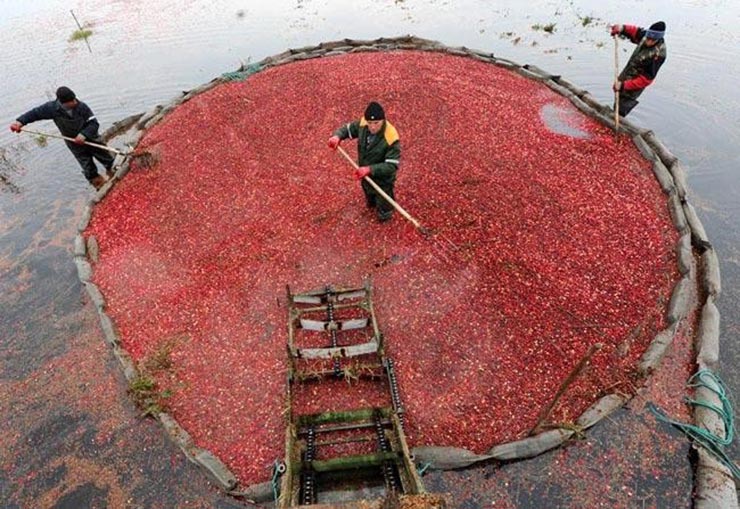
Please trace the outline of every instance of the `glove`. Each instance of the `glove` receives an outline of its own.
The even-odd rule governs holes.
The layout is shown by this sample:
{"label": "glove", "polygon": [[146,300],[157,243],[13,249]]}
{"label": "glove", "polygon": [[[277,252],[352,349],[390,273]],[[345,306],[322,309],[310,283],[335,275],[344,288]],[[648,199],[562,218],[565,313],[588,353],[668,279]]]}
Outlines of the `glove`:
{"label": "glove", "polygon": [[355,172],[355,176],[357,180],[361,180],[365,177],[370,175],[371,171],[369,166],[362,166],[364,167],[359,167]]}
{"label": "glove", "polygon": [[15,121],[10,125],[10,129],[12,132],[19,133],[21,132],[23,126],[24,125],[17,121]]}
{"label": "glove", "polygon": [[81,145],[84,144],[86,139],[84,135],[80,134],[78,134],[74,139],[74,143]]}
{"label": "glove", "polygon": [[610,34],[611,36],[620,35],[622,31],[623,27],[623,26],[619,24],[615,24],[610,27]]}
{"label": "glove", "polygon": [[341,141],[341,140],[338,136],[334,135],[328,141],[328,147],[333,150],[336,150],[339,145]]}
{"label": "glove", "polygon": [[612,88],[614,92],[618,92],[622,91],[624,85],[623,82],[619,81],[615,81]]}

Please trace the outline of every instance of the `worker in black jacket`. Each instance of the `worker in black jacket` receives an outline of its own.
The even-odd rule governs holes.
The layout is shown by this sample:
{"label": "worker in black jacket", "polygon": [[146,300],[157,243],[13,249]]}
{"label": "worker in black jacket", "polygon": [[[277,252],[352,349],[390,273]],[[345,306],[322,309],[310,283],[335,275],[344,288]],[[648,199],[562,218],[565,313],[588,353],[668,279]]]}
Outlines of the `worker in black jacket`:
{"label": "worker in black jacket", "polygon": [[109,177],[113,174],[114,157],[106,150],[86,145],[85,141],[104,145],[98,134],[99,124],[91,109],[83,102],[78,100],[74,92],[67,87],[63,86],[56,90],[56,101],[50,101],[28,111],[19,117],[10,126],[11,131],[20,133],[24,125],[41,120],[52,119],[63,136],[74,138],[74,142],[66,141],[68,147],[82,168],[84,176],[96,189],[102,186],[106,179],[99,175],[93,159],[97,159],[105,168]]}
{"label": "worker in black jacket", "polygon": [[647,29],[632,25],[612,25],[610,31],[612,36],[618,35],[623,38],[627,38],[637,46],[626,65],[613,85],[613,90],[619,93],[619,115],[626,116],[638,103],[637,99],[642,93],[655,79],[660,68],[666,59],[667,51],[664,39],[666,26],[664,22],[660,21],[653,24]]}
{"label": "worker in black jacket", "polygon": [[392,205],[379,195],[372,186],[365,181],[364,177],[370,177],[390,198],[394,199],[394,185],[400,160],[401,150],[398,132],[392,124],[385,119],[385,113],[381,105],[376,102],[370,102],[362,118],[338,128],[328,141],[328,147],[335,151],[343,139],[357,139],[358,143],[359,168],[355,172],[355,177],[360,180],[366,199],[366,203],[369,208],[376,208],[377,215],[379,222],[385,222],[391,219],[394,210]]}

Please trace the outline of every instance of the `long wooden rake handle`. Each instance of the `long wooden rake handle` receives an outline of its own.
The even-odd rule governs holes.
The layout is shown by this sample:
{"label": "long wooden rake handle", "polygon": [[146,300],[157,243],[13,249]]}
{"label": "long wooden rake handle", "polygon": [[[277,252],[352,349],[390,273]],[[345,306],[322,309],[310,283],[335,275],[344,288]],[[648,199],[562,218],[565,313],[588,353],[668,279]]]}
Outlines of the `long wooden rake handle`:
{"label": "long wooden rake handle", "polygon": [[[402,216],[413,224],[418,230],[425,231],[421,224],[388,195],[369,177],[365,175],[364,180],[368,182],[373,188],[376,191],[398,211]],[[337,149],[341,155],[345,157],[355,169],[359,168],[358,164],[352,159],[342,147],[337,147]]]}
{"label": "long wooden rake handle", "polygon": [[[614,38],[614,76],[615,76],[614,80],[615,84],[618,80],[618,66],[619,68],[618,59],[618,35],[614,34]],[[615,130],[615,136],[619,130],[620,115],[619,117],[619,91],[615,91],[615,106],[614,110]]]}
{"label": "long wooden rake handle", "polygon": [[[76,143],[74,138],[69,137],[55,134],[51,133],[40,132],[27,129],[22,126],[21,131],[31,134],[54,138],[61,139],[69,141]],[[129,155],[129,153],[126,153],[114,148],[92,142],[84,141],[83,143],[90,146],[101,149],[120,155],[125,156]]]}

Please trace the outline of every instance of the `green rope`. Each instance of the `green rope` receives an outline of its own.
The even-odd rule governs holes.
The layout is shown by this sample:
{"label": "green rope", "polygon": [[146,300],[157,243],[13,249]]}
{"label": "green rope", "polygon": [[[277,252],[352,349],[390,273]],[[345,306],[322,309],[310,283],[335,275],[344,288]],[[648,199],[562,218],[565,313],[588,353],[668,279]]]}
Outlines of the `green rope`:
{"label": "green rope", "polygon": [[652,403],[648,403],[649,408],[659,421],[669,424],[677,428],[685,434],[696,444],[700,445],[728,468],[736,478],[740,480],[740,469],[724,451],[724,447],[732,442],[734,435],[734,416],[732,407],[724,384],[720,378],[708,369],[702,369],[691,377],[687,382],[687,386],[693,388],[702,387],[716,394],[721,403],[721,407],[702,401],[689,398],[684,398],[689,404],[702,407],[717,413],[724,425],[725,432],[724,437],[719,436],[704,428],[674,420],[669,417]]}
{"label": "green rope", "polygon": [[[731,444],[734,436],[734,416],[732,407],[724,384],[719,377],[707,369],[703,369],[689,379],[688,386],[693,388],[702,387],[706,388],[716,394],[720,400],[722,405],[721,409],[715,406],[702,401],[686,398],[687,402],[696,406],[700,406],[713,411],[719,415],[723,422],[725,430],[725,438],[722,439],[708,432],[706,434],[710,436],[720,444],[724,446]],[[707,378],[713,383],[706,383],[705,378]],[[694,379],[698,379],[700,382],[693,383]],[[700,428],[701,432],[706,430]]]}
{"label": "green rope", "polygon": [[262,66],[258,63],[254,63],[249,65],[242,69],[237,71],[223,73],[222,76],[225,80],[230,81],[242,81],[254,74],[262,70]]}
{"label": "green rope", "polygon": [[278,487],[278,479],[280,475],[279,470],[280,462],[277,460],[275,460],[273,466],[273,473],[271,481],[275,506],[277,509],[278,505],[279,492]]}
{"label": "green rope", "polygon": [[428,462],[419,468],[417,468],[417,471],[419,476],[423,476],[426,471],[432,464],[431,462]]}

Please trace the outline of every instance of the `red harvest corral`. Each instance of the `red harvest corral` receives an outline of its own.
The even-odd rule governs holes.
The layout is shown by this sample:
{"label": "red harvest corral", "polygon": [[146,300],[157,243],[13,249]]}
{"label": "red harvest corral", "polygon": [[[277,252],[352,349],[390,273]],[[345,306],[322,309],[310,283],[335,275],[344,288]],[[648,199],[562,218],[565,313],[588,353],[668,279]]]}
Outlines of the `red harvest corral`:
{"label": "red harvest corral", "polygon": [[[629,392],[635,363],[664,321],[664,309],[677,275],[673,246],[677,238],[650,167],[626,137],[616,140],[610,130],[574,112],[570,102],[539,84],[487,63],[437,53],[394,52],[359,54],[303,61],[259,72],[243,82],[223,84],[179,106],[143,138],[139,149],[157,152],[160,162],[150,168],[135,167],[96,208],[87,235],[96,235],[102,252],[93,277],[103,292],[126,349],[139,361],[173,339],[173,369],[159,383],[172,390],[171,412],[200,446],[211,449],[246,483],[269,479],[271,462],[283,455],[287,315],[285,284],[299,291],[331,284],[356,285],[369,273],[375,289],[375,307],[389,354],[395,361],[411,444],[459,445],[480,452],[497,443],[522,438],[591,343],[606,345],[552,413],[553,421],[571,421],[605,391]],[[398,201],[415,217],[460,248],[456,251],[441,237],[425,239],[397,214],[391,223],[378,224],[365,205],[349,164],[326,147],[326,140],[339,124],[359,117],[370,100],[380,101],[401,136],[402,160],[396,188]],[[572,137],[549,130],[540,113],[543,107],[553,108],[587,137]]]}

